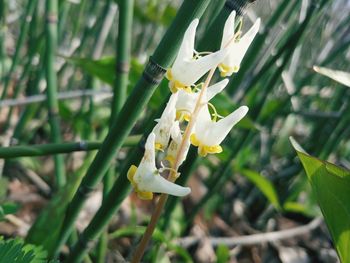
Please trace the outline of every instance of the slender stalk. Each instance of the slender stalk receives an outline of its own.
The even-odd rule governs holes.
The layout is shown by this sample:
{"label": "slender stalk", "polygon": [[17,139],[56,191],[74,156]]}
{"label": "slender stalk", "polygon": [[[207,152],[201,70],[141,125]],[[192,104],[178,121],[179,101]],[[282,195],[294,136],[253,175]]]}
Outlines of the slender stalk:
{"label": "slender stalk", "polygon": [[14,72],[15,72],[16,66],[18,65],[20,52],[25,42],[25,38],[27,35],[28,30],[37,2],[37,0],[31,0],[33,1],[28,1],[24,15],[24,19],[22,19],[22,22],[20,31],[20,35],[17,41],[15,49],[15,53],[12,59],[12,61],[10,69],[5,79],[3,89],[1,96],[1,100],[3,100],[7,95],[7,91]]}
{"label": "slender stalk", "polygon": [[112,102],[112,108],[111,121],[115,120],[117,114],[121,109],[125,101],[128,81],[128,75],[129,71],[131,40],[132,26],[133,10],[134,0],[119,0],[119,12],[118,35],[117,49],[116,51],[117,55],[116,56],[116,77],[114,87],[114,94]]}
{"label": "slender stalk", "polygon": [[[12,99],[16,99],[20,93],[24,85],[23,84],[28,77],[31,70],[33,66],[33,62],[35,58],[35,54],[37,53],[43,42],[41,37],[38,41],[36,36],[37,26],[38,28],[38,23],[37,8],[35,8],[33,12],[33,17],[31,20],[28,35],[28,52],[27,56],[28,58],[26,64],[18,81],[14,88]],[[13,108],[10,108],[8,113],[7,116],[7,120],[5,124],[5,129],[6,131],[9,126],[10,128],[11,119],[13,111]],[[5,101],[7,100],[2,100],[2,103],[0,103],[0,106]],[[27,29],[23,29],[21,30],[25,30]]]}
{"label": "slender stalk", "polygon": [[[58,111],[57,88],[57,77],[55,69],[55,55],[57,47],[57,12],[58,4],[57,0],[46,0],[46,38],[47,42],[46,51],[46,69],[47,91],[47,104],[49,116],[49,121],[51,129],[51,140],[55,143],[60,143],[61,141],[60,126],[58,117],[59,113]],[[55,155],[54,159],[55,161],[55,167],[56,183],[58,188],[62,187],[66,182],[63,156],[59,155]]]}
{"label": "slender stalk", "polygon": [[[126,99],[127,88],[129,77],[129,67],[132,30],[132,26],[133,10],[134,0],[119,0],[119,5],[118,37],[117,41],[116,58],[116,71],[113,95],[111,110],[110,125],[112,125],[121,109]],[[98,261],[102,263],[104,260],[104,256],[107,250],[108,230],[106,229],[101,236],[98,248]],[[114,170],[110,168],[104,177],[104,199],[112,187],[115,175]]]}
{"label": "slender stalk", "polygon": [[65,219],[61,229],[61,233],[57,241],[54,251],[54,255],[58,255],[60,249],[67,239],[74,226],[74,223],[86,199],[88,193],[98,184],[108,168],[111,161],[120,148],[127,135],[128,135],[157,86],[165,74],[165,68],[169,67],[176,55],[181,39],[177,36],[182,36],[190,22],[196,17],[200,17],[208,5],[209,0],[201,0],[197,1],[184,1],[177,14],[175,19],[152,56],[143,73],[141,78],[136,85],[117,117],[94,160],[88,170],[86,175],[82,181],[80,186],[72,201],[68,207]]}
{"label": "slender stalk", "polygon": [[[57,154],[70,153],[78,151],[88,151],[97,150],[101,147],[102,143],[101,142],[85,141],[78,142],[71,142],[55,143],[38,145],[22,146],[0,147],[0,158],[3,159],[23,157],[43,156],[48,155]],[[123,147],[128,147],[135,146],[138,142],[142,136],[136,135],[130,136],[123,142]]]}
{"label": "slender stalk", "polygon": [[5,76],[6,68],[5,64],[6,56],[5,44],[6,32],[6,21],[7,5],[7,1],[3,0],[4,1],[0,1],[0,80],[2,83],[3,79],[4,74]]}

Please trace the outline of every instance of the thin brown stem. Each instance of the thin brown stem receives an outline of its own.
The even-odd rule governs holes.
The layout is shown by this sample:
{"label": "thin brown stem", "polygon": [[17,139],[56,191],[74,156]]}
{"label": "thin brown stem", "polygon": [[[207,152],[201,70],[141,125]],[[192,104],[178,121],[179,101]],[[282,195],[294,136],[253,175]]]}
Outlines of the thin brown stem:
{"label": "thin brown stem", "polygon": [[143,236],[137,248],[131,261],[131,263],[136,263],[140,262],[143,256],[145,250],[153,233],[156,226],[158,220],[165,204],[168,197],[168,195],[166,194],[161,194],[154,212],[153,213],[151,217],[151,219]]}

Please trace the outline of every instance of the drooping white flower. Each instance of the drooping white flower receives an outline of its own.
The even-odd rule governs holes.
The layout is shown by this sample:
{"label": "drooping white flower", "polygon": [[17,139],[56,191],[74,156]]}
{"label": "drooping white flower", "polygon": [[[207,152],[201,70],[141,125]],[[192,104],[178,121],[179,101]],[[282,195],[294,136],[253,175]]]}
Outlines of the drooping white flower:
{"label": "drooping white flower", "polygon": [[198,155],[205,156],[209,153],[218,153],[222,152],[222,148],[220,144],[225,138],[235,124],[236,124],[247,114],[248,110],[248,106],[242,106],[224,118],[216,122],[211,119],[209,111],[207,106],[203,106],[200,111],[198,115],[197,121],[195,125],[194,133],[191,134],[191,142],[193,145],[198,147]]}
{"label": "drooping white flower", "polygon": [[178,98],[178,93],[174,93],[170,98],[162,114],[161,118],[156,120],[158,122],[157,123],[152,132],[155,134],[155,148],[158,150],[165,151],[163,150],[167,147],[170,137],[170,132],[173,125],[175,121],[176,114],[176,110],[175,106]]}
{"label": "drooping white flower", "polygon": [[236,14],[234,10],[228,18],[225,23],[221,45],[221,50],[229,46],[229,52],[228,54],[219,66],[219,70],[221,71],[221,76],[223,77],[230,76],[234,73],[238,72],[241,62],[244,56],[252,42],[259,30],[260,24],[260,18],[256,20],[254,24],[248,31],[245,35],[237,39],[233,40],[235,37],[235,18]]}
{"label": "drooping white flower", "polygon": [[196,30],[199,20],[195,18],[191,23],[185,32],[184,37],[177,56],[173,65],[171,69],[168,70],[166,76],[170,80],[169,84],[170,90],[174,93],[180,89],[190,90],[190,86],[194,84],[198,80],[207,72],[212,68],[216,67],[225,57],[229,49],[222,49],[216,52],[202,57],[200,56],[194,58],[195,49],[194,51],[195,36]]}
{"label": "drooping white flower", "polygon": [[[178,93],[178,97],[176,105],[176,116],[178,120],[183,120],[189,121],[191,114],[193,111],[195,107],[199,94],[199,92],[188,92],[183,90],[179,90]],[[207,88],[207,99],[208,101],[212,99],[213,97],[219,93],[225,88],[229,81],[228,79],[225,79]]]}
{"label": "drooping white flower", "polygon": [[191,189],[188,187],[183,187],[167,180],[160,175],[158,170],[155,164],[155,134],[151,133],[148,137],[145,146],[145,152],[143,158],[140,163],[138,167],[132,165],[129,169],[127,176],[133,187],[134,187],[135,191],[141,199],[149,200],[153,198],[153,193],[163,193],[176,196],[184,196],[190,193]]}

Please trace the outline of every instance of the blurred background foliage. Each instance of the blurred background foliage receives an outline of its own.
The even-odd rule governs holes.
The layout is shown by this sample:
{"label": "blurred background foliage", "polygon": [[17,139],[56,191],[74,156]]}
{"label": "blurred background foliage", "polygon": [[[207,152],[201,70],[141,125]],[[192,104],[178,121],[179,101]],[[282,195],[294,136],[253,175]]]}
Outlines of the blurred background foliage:
{"label": "blurred background foliage", "polygon": [[[316,199],[288,138],[292,136],[312,155],[350,169],[350,126],[349,88],[314,72],[313,65],[350,72],[350,2],[346,0],[259,0],[248,6],[243,18],[243,33],[258,16],[263,20],[260,32],[247,54],[239,72],[231,78],[225,92],[213,99],[219,114],[224,116],[240,105],[249,105],[249,114],[231,133],[224,143],[224,153],[203,159],[191,154],[182,171],[181,183],[188,182],[194,193],[183,201],[170,197],[152,247],[145,256],[147,261],[170,260],[208,262],[202,247],[193,244],[184,248],[175,243],[179,236],[230,236],[234,234],[244,235],[308,223],[320,215]],[[56,61],[60,131],[63,142],[102,141],[109,128],[111,109],[112,86],[115,80],[115,62],[118,33],[118,1],[59,0]],[[44,95],[46,87],[45,78],[45,51],[49,42],[45,39],[45,1],[3,0],[1,4],[0,25],[0,122],[2,146],[23,146],[49,143],[51,135]],[[9,188],[10,183],[17,179],[30,185],[55,208],[69,194],[56,191],[53,160],[44,149],[40,157],[31,157],[20,148],[10,159],[1,159],[0,218],[6,221],[6,214],[14,215],[20,209]],[[176,15],[181,1],[159,0],[139,0],[134,3],[131,49],[131,61],[128,85],[128,93],[135,86],[149,57],[157,46]],[[116,215],[118,222],[110,225],[109,250],[128,257],[137,238],[121,238],[139,236],[143,230],[134,225],[144,225],[149,219],[150,205],[135,200],[132,196],[128,205],[128,220],[121,220],[125,206]],[[210,245],[211,239],[207,238],[213,254],[208,255],[218,262],[227,262],[231,259],[240,262],[292,262],[283,259],[285,243],[266,246],[253,245],[248,248],[223,244]],[[310,237],[286,243],[296,251],[304,250],[303,262],[336,262],[328,232],[322,226]],[[210,32],[210,26],[221,13],[225,0],[212,0],[200,21],[197,37],[198,51],[212,51],[216,44],[213,38],[221,39],[221,31]],[[162,81],[132,131],[131,135],[143,135],[152,119],[159,117],[160,110],[169,94],[166,80]],[[72,184],[77,184],[91,162],[91,153],[75,153],[74,146],[63,155],[66,175],[77,178]],[[121,150],[113,162],[113,178],[119,175],[127,156],[138,144],[137,140]],[[24,220],[28,226],[33,223],[38,211],[34,211]],[[98,245],[89,255],[94,261],[102,250]],[[1,147],[0,154],[9,150]],[[65,215],[62,208],[59,215]]]}

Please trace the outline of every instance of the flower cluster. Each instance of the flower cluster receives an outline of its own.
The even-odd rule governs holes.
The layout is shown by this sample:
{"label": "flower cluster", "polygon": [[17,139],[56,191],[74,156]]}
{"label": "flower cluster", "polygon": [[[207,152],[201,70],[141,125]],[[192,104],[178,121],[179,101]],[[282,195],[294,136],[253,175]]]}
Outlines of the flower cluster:
{"label": "flower cluster", "polygon": [[[224,79],[210,86],[208,85],[213,74],[209,74],[205,83],[195,84],[209,71],[213,72],[219,67],[221,77],[230,76],[238,71],[243,58],[259,29],[260,19],[257,20],[247,33],[242,36],[240,29],[235,30],[235,12],[232,12],[226,21],[223,32],[220,50],[209,54],[205,53],[199,53],[194,50],[196,28],[198,24],[198,19],[193,20],[185,32],[179,51],[172,68],[167,71],[166,76],[169,81],[169,87],[172,94],[160,118],[156,120],[157,124],[147,139],[145,146],[145,152],[142,160],[138,167],[131,165],[127,176],[139,197],[148,200],[153,198],[153,193],[163,193],[178,196],[184,196],[190,193],[190,188],[180,186],[172,182],[179,176],[177,170],[185,159],[190,145],[198,147],[198,155],[203,156],[224,151],[220,145],[235,124],[239,122],[248,112],[248,107],[242,106],[224,118],[218,115],[213,105],[209,102],[212,98],[223,90],[228,83],[228,79]],[[165,157],[162,163],[162,168],[158,169],[156,165],[156,151],[165,152]],[[161,176],[162,171],[169,171],[170,175],[168,180]],[[209,108],[213,111],[211,115]],[[168,167],[163,165],[168,163]]]}

